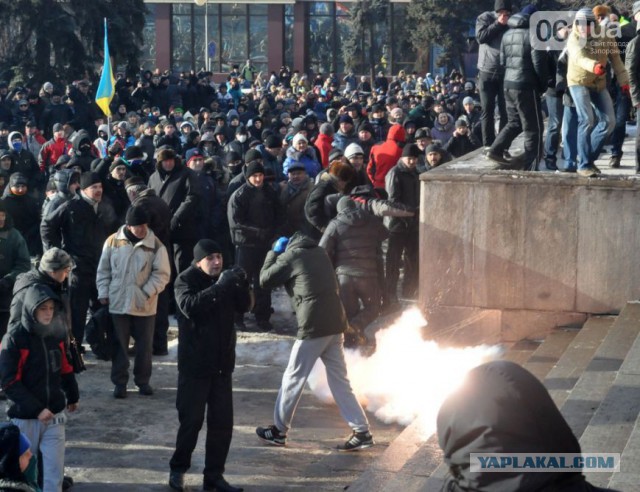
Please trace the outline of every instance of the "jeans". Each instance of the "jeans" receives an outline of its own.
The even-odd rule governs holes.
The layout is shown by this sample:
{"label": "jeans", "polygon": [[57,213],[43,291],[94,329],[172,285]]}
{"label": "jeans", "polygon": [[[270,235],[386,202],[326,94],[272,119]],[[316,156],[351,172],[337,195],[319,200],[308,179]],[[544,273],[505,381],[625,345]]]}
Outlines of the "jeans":
{"label": "jeans", "polygon": [[563,111],[562,96],[552,95],[548,93],[545,96],[548,114],[547,131],[544,147],[545,159],[546,166],[549,170],[556,168],[557,152],[559,144],[559,138],[561,130],[562,116]]}
{"label": "jeans", "polygon": [[296,340],[293,346],[288,364],[283,376],[274,411],[274,423],[278,430],[286,434],[291,427],[291,423],[308,377],[319,357],[325,365],[328,385],[341,414],[353,431],[358,432],[365,432],[369,430],[369,424],[366,416],[354,394],[348,378],[343,349],[343,334],[300,340]]}
{"label": "jeans", "polygon": [[578,117],[577,145],[578,153],[578,169],[585,169],[592,165],[599,155],[608,138],[613,132],[615,125],[615,115],[611,98],[607,90],[595,91],[583,86],[570,86],[569,88]]}
{"label": "jeans", "polygon": [[578,154],[577,143],[578,121],[578,116],[574,107],[564,106],[563,114],[562,129],[563,151],[563,158],[565,162],[565,166],[564,171],[575,171],[577,167]]}
{"label": "jeans", "polygon": [[497,100],[500,119],[499,126],[500,132],[506,124],[507,120],[507,115],[502,78],[492,78],[488,75],[480,72],[478,79],[478,86],[481,104],[481,125],[483,146],[487,147],[492,145],[496,137],[495,128],[495,120],[496,98]]}
{"label": "jeans", "polygon": [[114,385],[126,385],[129,377],[128,371],[129,365],[128,348],[130,336],[134,337],[136,349],[134,364],[134,383],[138,386],[149,383],[152,371],[152,348],[155,320],[155,316],[134,316],[123,314],[112,314],[115,338],[115,344],[111,372],[111,380]]}
{"label": "jeans", "polygon": [[615,127],[611,136],[610,143],[612,147],[611,156],[622,156],[622,146],[624,141],[626,129],[626,122],[629,115],[631,105],[631,101],[630,97],[624,94],[616,84],[615,87]]}
{"label": "jeans", "polygon": [[31,451],[36,457],[41,451],[42,457],[43,483],[43,492],[61,492],[64,473],[65,439],[65,428],[66,416],[63,411],[54,416],[54,423],[44,424],[37,419],[21,419],[15,418],[11,421],[27,436],[31,443]]}

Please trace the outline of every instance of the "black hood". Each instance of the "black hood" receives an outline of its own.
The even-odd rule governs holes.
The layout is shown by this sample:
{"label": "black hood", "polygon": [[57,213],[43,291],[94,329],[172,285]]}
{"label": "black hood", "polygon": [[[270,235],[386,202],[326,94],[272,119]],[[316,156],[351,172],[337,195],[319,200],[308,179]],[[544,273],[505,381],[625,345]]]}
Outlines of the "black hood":
{"label": "black hood", "polygon": [[470,371],[463,386],[446,400],[440,409],[437,420],[437,429],[440,446],[444,452],[444,458],[452,476],[452,490],[469,490],[487,492],[537,491],[546,486],[553,486],[552,490],[564,490],[560,482],[580,480],[580,473],[526,473],[520,472],[506,473],[471,473],[469,467],[470,453],[580,453],[580,445],[544,386],[529,372],[517,364],[506,361],[494,361],[480,366]]}
{"label": "black hood", "polygon": [[[14,223],[13,219],[11,215],[6,209],[2,203],[0,201],[0,211],[5,212],[6,216],[5,222],[5,226],[4,227],[0,229],[0,233],[2,231],[6,231],[11,229],[14,227]],[[7,188],[8,190],[8,185]]]}
{"label": "black hood", "polygon": [[20,469],[19,462],[19,444],[20,430],[16,425],[9,423],[0,424],[0,449],[3,451],[0,454],[0,475],[3,479],[23,481],[24,477]]}
{"label": "black hood", "polygon": [[54,175],[54,180],[56,187],[56,191],[66,194],[70,193],[69,192],[69,185],[72,177],[77,171],[70,169],[64,169],[57,171]]}
{"label": "black hood", "polygon": [[[26,291],[22,312],[22,326],[26,328],[32,334],[43,337],[53,337],[62,340],[66,338],[66,332],[62,309],[62,304],[60,298],[56,295],[52,289],[45,285],[40,284],[33,287]],[[38,306],[50,299],[53,299],[56,305],[56,313],[50,325],[44,326],[36,321],[35,312]]]}
{"label": "black hood", "polygon": [[[89,143],[91,146],[91,140],[89,135],[86,130],[79,130],[74,138],[72,143],[75,156],[76,155],[84,155],[80,148],[83,143]],[[89,152],[86,154],[88,155],[91,153]]]}

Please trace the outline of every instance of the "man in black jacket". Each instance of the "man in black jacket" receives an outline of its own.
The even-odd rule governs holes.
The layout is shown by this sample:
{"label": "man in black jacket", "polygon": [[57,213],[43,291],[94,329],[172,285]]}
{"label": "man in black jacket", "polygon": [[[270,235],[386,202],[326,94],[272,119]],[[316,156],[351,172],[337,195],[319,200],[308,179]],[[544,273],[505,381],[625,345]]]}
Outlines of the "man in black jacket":
{"label": "man in black jacket", "polygon": [[500,130],[506,125],[507,117],[503,87],[504,70],[500,63],[500,49],[502,38],[508,28],[507,23],[512,9],[511,0],[495,0],[494,12],[485,12],[476,19],[476,38],[479,44],[478,71],[478,83],[482,109],[481,119],[483,146],[490,146],[495,139],[495,125],[494,116],[497,97],[500,116]]}
{"label": "man in black jacket", "polygon": [[69,277],[69,290],[71,305],[71,319],[73,335],[79,344],[83,342],[87,310],[91,302],[97,306],[97,291],[95,283],[97,268],[105,240],[118,226],[116,215],[112,207],[102,200],[102,185],[99,177],[96,173],[86,172],[81,175],[80,182],[81,194],[62,205],[42,220],[40,228],[43,245],[46,250],[54,246],[64,249],[74,259],[75,267]]}
{"label": "man in black jacket", "polygon": [[[538,164],[542,157],[542,147],[543,123],[540,105],[540,95],[546,90],[548,64],[546,51],[531,48],[529,32],[529,16],[537,10],[530,4],[519,13],[511,17],[508,22],[510,29],[503,37],[500,56],[501,61],[505,68],[504,82],[508,119],[507,124],[501,131],[487,153],[488,158],[501,165],[512,167],[516,166],[526,170],[537,170]],[[522,132],[524,132],[524,154],[515,162],[504,158],[504,152],[508,150],[512,142]]]}
{"label": "man in black jacket", "polygon": [[[397,304],[397,286],[401,261],[404,253],[404,279],[402,292],[405,297],[412,298],[416,295],[418,275],[418,213],[412,217],[389,217],[386,224],[390,234],[386,257],[385,296],[385,303],[389,308]],[[419,179],[417,168],[418,159],[421,153],[416,144],[410,144],[404,148],[400,161],[387,174],[385,178],[385,186],[390,202],[404,205],[412,210],[418,211],[420,198]]]}
{"label": "man in black jacket", "polygon": [[237,267],[223,272],[223,260],[221,247],[211,239],[203,239],[198,242],[193,250],[194,263],[178,276],[175,284],[176,302],[183,315],[179,319],[178,367],[179,374],[176,403],[180,424],[176,441],[176,448],[170,462],[171,469],[169,483],[173,490],[184,491],[184,475],[191,465],[191,457],[207,411],[207,424],[206,449],[203,489],[224,492],[242,492],[241,488],[230,486],[223,477],[225,464],[231,442],[233,428],[232,375],[235,364],[236,334],[234,328],[234,317],[236,313],[243,313],[251,307],[252,295],[244,272]]}
{"label": "man in black jacket", "polygon": [[[265,169],[259,161],[253,161],[246,164],[245,173],[246,183],[236,190],[229,199],[227,213],[233,243],[236,247],[236,264],[246,271],[248,279],[255,291],[256,301],[253,312],[259,329],[263,331],[269,331],[273,329],[269,319],[271,315],[271,290],[260,287],[259,274],[268,250],[278,231],[284,224],[284,212],[277,192],[270,186],[264,184]],[[243,319],[239,317],[237,321],[239,329],[244,329]]]}
{"label": "man in black jacket", "polygon": [[200,200],[197,183],[191,170],[181,163],[174,150],[170,148],[164,148],[158,152],[157,158],[156,171],[150,176],[148,185],[161,198],[166,202],[172,213],[170,228],[176,267],[178,274],[188,268],[191,262],[193,248],[198,239],[199,204]]}

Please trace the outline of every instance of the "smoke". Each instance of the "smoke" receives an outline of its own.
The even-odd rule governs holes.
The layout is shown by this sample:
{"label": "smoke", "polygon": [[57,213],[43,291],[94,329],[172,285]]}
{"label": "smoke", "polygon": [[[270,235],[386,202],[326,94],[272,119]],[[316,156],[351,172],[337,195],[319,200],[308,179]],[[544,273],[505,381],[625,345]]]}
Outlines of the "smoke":
{"label": "smoke", "polygon": [[[445,398],[462,383],[468,371],[485,362],[498,358],[501,354],[501,347],[483,345],[464,348],[441,348],[435,341],[423,340],[422,329],[427,323],[417,307],[405,311],[391,326],[376,333],[377,350],[368,358],[354,350],[344,350],[350,380],[355,393],[362,405],[384,423],[396,422],[402,425],[408,425],[418,417],[425,422],[433,423],[434,430],[438,410]],[[311,389],[317,397],[326,402],[333,402],[326,378],[324,365],[319,359],[311,373],[308,381]]]}

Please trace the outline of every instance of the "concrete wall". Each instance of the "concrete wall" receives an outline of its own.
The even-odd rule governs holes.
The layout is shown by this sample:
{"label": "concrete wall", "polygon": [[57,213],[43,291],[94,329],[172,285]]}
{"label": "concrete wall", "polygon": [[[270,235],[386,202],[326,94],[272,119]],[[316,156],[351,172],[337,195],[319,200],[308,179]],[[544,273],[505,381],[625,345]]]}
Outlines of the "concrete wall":
{"label": "concrete wall", "polygon": [[420,301],[433,332],[455,341],[511,341],[527,337],[544,336],[552,327],[582,323],[591,313],[617,313],[628,300],[640,298],[640,229],[637,225],[640,214],[640,181],[632,178],[614,177],[591,179],[548,173],[529,173],[492,170],[483,158],[473,156],[442,169],[421,175]]}

